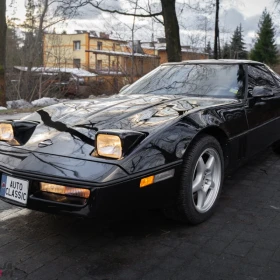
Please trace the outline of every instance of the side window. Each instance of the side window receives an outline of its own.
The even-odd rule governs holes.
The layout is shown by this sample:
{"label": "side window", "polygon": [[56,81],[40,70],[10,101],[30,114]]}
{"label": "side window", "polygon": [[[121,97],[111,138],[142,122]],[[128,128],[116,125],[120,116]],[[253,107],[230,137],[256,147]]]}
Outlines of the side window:
{"label": "side window", "polygon": [[276,84],[277,88],[275,91],[276,94],[280,94],[280,76],[276,73],[270,68],[268,66],[266,67],[270,70],[269,71],[273,77]]}
{"label": "side window", "polygon": [[278,88],[277,87],[272,76],[264,67],[256,65],[257,66],[249,65],[248,68],[248,95],[250,98],[252,90],[256,86],[262,86],[274,89]]}
{"label": "side window", "polygon": [[271,72],[272,76],[273,76],[276,83],[279,88],[280,86],[280,76],[274,72]]}

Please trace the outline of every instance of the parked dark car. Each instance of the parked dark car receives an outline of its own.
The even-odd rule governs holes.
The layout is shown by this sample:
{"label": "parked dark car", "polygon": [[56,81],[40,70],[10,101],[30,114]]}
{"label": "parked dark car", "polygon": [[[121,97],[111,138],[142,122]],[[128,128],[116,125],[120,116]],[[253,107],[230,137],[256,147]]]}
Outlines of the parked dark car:
{"label": "parked dark car", "polygon": [[270,145],[279,153],[280,125],[280,77],[265,65],[254,61],[228,60],[202,60],[164,64],[142,78],[117,95],[106,98],[65,102],[44,108],[20,120],[8,120],[0,123],[0,158],[1,184],[0,195],[3,200],[14,204],[43,211],[70,212],[88,216],[96,216],[134,208],[162,208],[168,217],[194,224],[200,223],[210,217],[216,206],[221,192],[224,174],[236,168],[247,159]]}

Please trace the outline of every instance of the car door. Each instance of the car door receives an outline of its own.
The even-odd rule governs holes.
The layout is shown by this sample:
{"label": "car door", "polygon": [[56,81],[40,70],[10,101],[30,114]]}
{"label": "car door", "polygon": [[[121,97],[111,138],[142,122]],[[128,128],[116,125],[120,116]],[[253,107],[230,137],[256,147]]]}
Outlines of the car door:
{"label": "car door", "polygon": [[[280,138],[279,126],[280,124],[280,96],[277,92],[278,87],[271,73],[262,65],[248,65],[247,69],[248,77],[247,100],[245,108],[246,112],[249,130],[248,133],[247,150],[248,156],[251,156],[262,150]],[[272,90],[275,94],[271,97],[252,97],[252,91],[255,86],[263,86]]]}

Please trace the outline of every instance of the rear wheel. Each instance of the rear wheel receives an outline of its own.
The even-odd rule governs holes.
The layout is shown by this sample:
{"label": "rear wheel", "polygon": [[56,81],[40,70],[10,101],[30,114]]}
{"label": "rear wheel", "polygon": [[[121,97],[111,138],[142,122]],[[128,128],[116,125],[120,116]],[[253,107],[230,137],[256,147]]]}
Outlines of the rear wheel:
{"label": "rear wheel", "polygon": [[182,222],[187,222],[193,224],[197,224],[202,222],[209,218],[214,212],[221,190],[223,180],[224,168],[223,152],[218,141],[214,137],[207,135],[201,135],[191,147],[185,156],[182,168],[182,172],[180,182],[176,203],[172,208],[164,210],[167,216]]}

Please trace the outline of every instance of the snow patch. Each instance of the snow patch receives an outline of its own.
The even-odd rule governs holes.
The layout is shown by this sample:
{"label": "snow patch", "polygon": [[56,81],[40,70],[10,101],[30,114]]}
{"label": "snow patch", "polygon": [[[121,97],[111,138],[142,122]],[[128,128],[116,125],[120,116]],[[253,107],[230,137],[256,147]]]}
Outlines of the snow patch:
{"label": "snow patch", "polygon": [[22,109],[29,108],[33,107],[33,105],[26,101],[22,99],[20,100],[7,101],[7,108],[10,109],[17,109],[21,108]]}
{"label": "snow patch", "polygon": [[114,97],[115,95],[116,94],[113,95],[103,94],[101,95],[91,95],[87,98],[89,99],[102,98]]}
{"label": "snow patch", "polygon": [[[67,99],[59,99],[55,98],[43,97],[43,98],[35,100],[30,103],[22,99],[20,100],[7,101],[7,108],[10,109],[22,109],[36,107],[44,107],[67,101],[69,100]],[[4,107],[3,107],[3,108],[7,109]],[[1,111],[1,106],[0,109]]]}
{"label": "snow patch", "polygon": [[32,101],[31,104],[36,107],[44,107],[56,104],[62,102],[62,101],[56,98],[43,97],[43,98]]}
{"label": "snow patch", "polygon": [[0,110],[7,110],[7,108],[5,107],[0,106]]}

